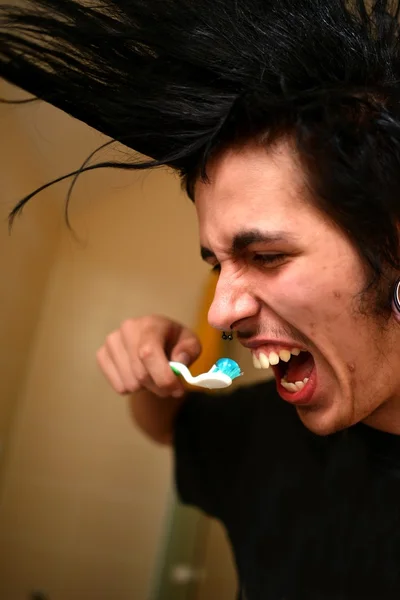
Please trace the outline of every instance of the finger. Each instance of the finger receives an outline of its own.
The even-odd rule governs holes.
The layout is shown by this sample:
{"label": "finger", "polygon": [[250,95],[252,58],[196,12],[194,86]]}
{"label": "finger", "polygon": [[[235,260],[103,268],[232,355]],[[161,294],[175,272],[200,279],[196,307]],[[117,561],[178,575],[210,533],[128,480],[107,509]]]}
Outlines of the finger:
{"label": "finger", "polygon": [[120,331],[116,331],[109,335],[105,344],[108,354],[111,358],[115,367],[116,368],[125,388],[129,392],[134,392],[140,387],[132,369],[130,360],[122,339]]}
{"label": "finger", "polygon": [[169,362],[164,350],[160,345],[151,345],[147,343],[141,346],[138,355],[141,363],[141,367],[148,375],[154,385],[166,395],[176,395],[183,394],[184,390],[182,382],[173,372],[169,364]]}
{"label": "finger", "polygon": [[166,398],[174,393],[167,388],[157,385],[152,378],[145,365],[137,358],[134,363],[132,367],[134,371],[135,376],[141,389],[145,389],[160,397]]}
{"label": "finger", "polygon": [[177,338],[182,327],[178,324],[164,318],[150,316],[147,320],[143,320],[138,339],[138,327],[134,320],[127,320],[121,326],[121,338],[129,358],[132,370],[140,386],[162,397],[171,395],[181,396],[184,392],[184,386],[173,373],[168,363],[168,359],[165,352],[165,348],[169,336]]}
{"label": "finger", "polygon": [[115,365],[105,346],[102,346],[96,355],[97,362],[102,372],[111,386],[117,393],[122,394],[128,393]]}
{"label": "finger", "polygon": [[171,351],[171,360],[181,362],[187,366],[189,366],[197,359],[201,352],[201,346],[200,342],[193,332],[185,328]]}
{"label": "finger", "polygon": [[[129,369],[131,372],[137,389],[146,389],[160,397],[166,397],[181,389],[179,382],[171,388],[171,375],[166,386],[162,385],[166,382],[162,378],[159,380],[157,375],[160,369],[162,369],[163,363],[168,362],[160,346],[159,332],[156,339],[147,328],[145,334],[147,342],[141,348],[136,336],[136,332],[132,327],[132,322],[126,322],[121,328],[120,332],[119,343],[124,347],[118,351],[124,355],[125,359],[129,364]],[[148,366],[141,360],[142,353],[145,357],[148,348],[159,348],[159,355],[150,373]],[[168,374],[172,374],[172,370],[168,366]],[[126,363],[123,368],[127,370]],[[152,374],[155,373],[155,380]],[[161,363],[161,367],[157,362]]]}

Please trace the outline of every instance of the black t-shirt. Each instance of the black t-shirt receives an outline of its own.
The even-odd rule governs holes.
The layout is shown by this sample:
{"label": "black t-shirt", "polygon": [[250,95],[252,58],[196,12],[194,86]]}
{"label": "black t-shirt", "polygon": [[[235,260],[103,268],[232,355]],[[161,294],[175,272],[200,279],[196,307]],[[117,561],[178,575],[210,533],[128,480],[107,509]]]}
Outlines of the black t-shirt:
{"label": "black t-shirt", "polygon": [[219,396],[192,393],[177,417],[175,441],[177,489],[183,502],[194,505],[220,520],[225,527],[232,546],[242,588],[242,597],[248,600],[400,600],[400,436],[380,432],[361,424],[326,437],[316,436],[303,426],[294,408],[280,399],[272,381]]}

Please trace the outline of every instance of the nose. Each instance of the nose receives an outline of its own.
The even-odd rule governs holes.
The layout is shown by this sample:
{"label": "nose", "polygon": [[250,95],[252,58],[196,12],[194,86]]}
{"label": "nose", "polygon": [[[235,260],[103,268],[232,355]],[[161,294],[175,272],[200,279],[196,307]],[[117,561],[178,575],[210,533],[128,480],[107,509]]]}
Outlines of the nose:
{"label": "nose", "polygon": [[257,300],[251,293],[249,285],[245,285],[245,282],[237,283],[223,276],[221,271],[215,291],[214,297],[208,313],[208,320],[211,326],[217,329],[224,330],[229,330],[236,322],[254,317],[259,312],[259,304]]}

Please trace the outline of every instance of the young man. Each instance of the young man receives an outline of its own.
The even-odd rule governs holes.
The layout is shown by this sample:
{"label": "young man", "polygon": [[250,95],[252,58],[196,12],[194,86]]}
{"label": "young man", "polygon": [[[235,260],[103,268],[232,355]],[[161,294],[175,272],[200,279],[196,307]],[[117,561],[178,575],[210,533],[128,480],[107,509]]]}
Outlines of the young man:
{"label": "young man", "polygon": [[175,445],[178,488],[184,501],[201,507],[224,522],[233,545],[240,578],[249,599],[302,598],[395,598],[400,592],[400,312],[381,309],[381,292],[367,289],[368,269],[352,239],[321,211],[312,199],[298,158],[290,141],[282,140],[269,149],[255,143],[228,150],[210,164],[208,182],[195,185],[195,205],[198,214],[203,257],[220,271],[216,294],[208,316],[212,326],[234,331],[241,343],[248,348],[258,369],[273,365],[279,398],[269,382],[219,398],[189,394],[186,398],[178,379],[170,372],[168,358],[191,363],[200,352],[200,344],[192,332],[160,316],[126,321],[119,330],[111,334],[98,354],[99,364],[117,393],[133,393],[132,408],[137,424],[155,440]]}
{"label": "young man", "polygon": [[251,352],[256,369],[273,365],[276,384],[262,384],[216,398],[185,392],[167,364],[170,358],[190,364],[202,349],[193,332],[158,315],[125,322],[98,352],[98,362],[116,391],[131,394],[135,421],[155,440],[175,445],[177,485],[184,501],[198,506],[223,521],[233,547],[241,584],[241,597],[250,600],[327,600],[400,598],[400,257],[399,236],[400,210],[400,72],[398,2],[295,0],[230,2],[219,0],[134,2],[100,1],[92,6],[65,0],[54,7],[49,0],[41,0],[25,12],[4,8],[0,33],[0,74],[154,159],[122,166],[137,169],[165,163],[180,173],[197,210],[202,256],[220,275],[209,317],[211,325],[234,333]]}

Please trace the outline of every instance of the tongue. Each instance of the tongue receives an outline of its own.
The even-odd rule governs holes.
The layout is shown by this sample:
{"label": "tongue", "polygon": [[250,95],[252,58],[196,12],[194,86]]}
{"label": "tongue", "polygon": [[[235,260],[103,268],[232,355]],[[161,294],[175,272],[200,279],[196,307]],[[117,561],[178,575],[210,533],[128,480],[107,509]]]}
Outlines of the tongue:
{"label": "tongue", "polygon": [[314,367],[314,361],[311,354],[307,352],[302,352],[297,356],[292,356],[288,364],[288,367],[286,371],[285,376],[286,381],[294,383],[297,381],[303,381],[304,379],[309,377]]}

